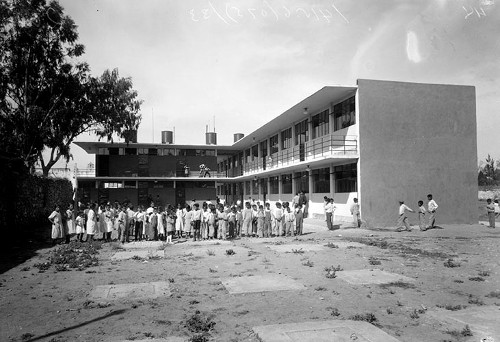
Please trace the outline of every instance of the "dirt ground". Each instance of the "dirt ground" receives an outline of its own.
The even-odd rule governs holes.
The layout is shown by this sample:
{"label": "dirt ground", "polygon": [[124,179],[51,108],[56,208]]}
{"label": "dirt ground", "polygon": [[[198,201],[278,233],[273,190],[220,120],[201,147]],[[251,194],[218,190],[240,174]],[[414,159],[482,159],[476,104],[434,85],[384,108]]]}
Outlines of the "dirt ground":
{"label": "dirt ground", "polygon": [[[428,311],[440,308],[455,310],[486,305],[500,306],[500,227],[494,230],[481,225],[444,225],[439,229],[398,233],[388,229],[342,229],[328,232],[321,221],[308,219],[304,235],[297,238],[281,238],[267,239],[245,238],[218,245],[178,243],[162,246],[164,256],[156,258],[137,258],[119,261],[112,261],[110,256],[122,250],[117,243],[104,243],[98,255],[99,264],[84,270],[57,271],[53,266],[41,273],[35,265],[46,261],[54,247],[37,249],[30,256],[0,274],[0,341],[112,341],[178,337],[193,341],[258,341],[251,327],[270,324],[365,317],[384,331],[402,341],[475,341],[479,340],[427,316]],[[135,300],[95,300],[88,296],[95,286],[102,285],[152,282],[164,281],[169,283],[172,295],[155,299]],[[226,278],[249,277],[267,274],[285,275],[304,285],[304,290],[230,294],[221,282]],[[352,285],[336,276],[328,278],[325,269],[332,266],[345,270],[378,269],[414,278],[412,283],[399,282],[388,285]],[[268,247],[283,244],[309,244],[325,246],[323,250],[307,252],[301,249],[286,253],[275,251]],[[209,330],[203,337],[194,331],[197,325]],[[345,242],[362,243],[345,248]],[[235,254],[228,256],[230,248]]]}

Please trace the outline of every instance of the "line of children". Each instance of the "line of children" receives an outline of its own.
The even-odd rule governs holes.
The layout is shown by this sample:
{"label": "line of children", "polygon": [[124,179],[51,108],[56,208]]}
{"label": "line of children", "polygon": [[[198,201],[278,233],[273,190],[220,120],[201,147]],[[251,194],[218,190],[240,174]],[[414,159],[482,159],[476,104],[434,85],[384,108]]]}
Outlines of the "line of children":
{"label": "line of children", "polygon": [[[419,227],[421,231],[425,231],[429,229],[435,228],[435,223],[436,213],[438,206],[433,198],[432,194],[427,194],[428,201],[428,205],[427,210],[424,206],[424,202],[420,200],[418,202],[418,210],[417,210],[419,222]],[[412,229],[409,223],[408,218],[406,212],[414,212],[413,210],[404,204],[404,201],[399,201],[399,214],[396,231],[411,231]],[[427,213],[429,213],[429,217],[427,220],[426,217]]]}

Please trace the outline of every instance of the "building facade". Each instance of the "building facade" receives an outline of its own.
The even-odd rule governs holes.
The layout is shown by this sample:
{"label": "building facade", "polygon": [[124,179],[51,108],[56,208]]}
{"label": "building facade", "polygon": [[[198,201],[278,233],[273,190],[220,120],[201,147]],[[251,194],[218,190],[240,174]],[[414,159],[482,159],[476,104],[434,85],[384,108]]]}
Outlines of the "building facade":
{"label": "building facade", "polygon": [[[476,137],[475,88],[467,86],[424,84],[359,79],[356,86],[329,86],[321,89],[246,136],[235,134],[235,143],[229,146],[216,145],[207,132],[207,145],[195,145],[81,142],[77,144],[89,153],[96,153],[96,172],[94,176],[83,175],[77,177],[80,197],[84,200],[127,200],[142,205],[153,199],[172,204],[183,203],[187,200],[213,200],[217,197],[228,202],[244,201],[249,198],[274,203],[278,201],[290,201],[297,192],[304,191],[309,201],[309,213],[313,216],[323,216],[323,196],[334,197],[337,206],[335,220],[350,220],[350,207],[355,197],[359,199],[362,219],[370,226],[394,226],[397,216],[398,201],[402,200],[414,209],[418,200],[425,200],[427,194],[432,193],[439,205],[438,223],[472,223],[477,221],[476,208],[477,188],[476,165],[477,158]],[[206,165],[210,170],[210,177],[200,177],[200,164]]]}

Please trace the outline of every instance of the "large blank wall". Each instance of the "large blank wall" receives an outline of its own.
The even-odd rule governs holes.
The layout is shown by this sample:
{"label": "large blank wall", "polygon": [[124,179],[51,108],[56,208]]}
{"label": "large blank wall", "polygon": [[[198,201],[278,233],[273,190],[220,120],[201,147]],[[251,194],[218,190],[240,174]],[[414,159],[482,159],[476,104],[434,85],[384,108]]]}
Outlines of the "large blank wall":
{"label": "large blank wall", "polygon": [[[463,223],[477,223],[477,161],[475,88],[470,86],[437,85],[367,80],[358,80],[360,161],[359,170],[359,192],[362,218],[371,226],[395,226],[397,218],[400,198],[411,208],[416,209],[418,200],[422,200],[427,204],[426,194],[432,193],[439,206],[437,217],[437,224]],[[410,221],[413,225],[418,223],[417,214],[410,214]]]}

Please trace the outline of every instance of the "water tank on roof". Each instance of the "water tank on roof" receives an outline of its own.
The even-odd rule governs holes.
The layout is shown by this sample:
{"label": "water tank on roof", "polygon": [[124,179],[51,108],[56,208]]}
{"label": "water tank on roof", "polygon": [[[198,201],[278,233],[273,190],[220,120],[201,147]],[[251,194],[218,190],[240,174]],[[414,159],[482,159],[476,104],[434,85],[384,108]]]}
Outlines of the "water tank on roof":
{"label": "water tank on roof", "polygon": [[162,131],[161,134],[161,140],[162,144],[173,144],[173,131]]}
{"label": "water tank on roof", "polygon": [[235,133],[234,136],[234,142],[236,142],[244,137],[244,134],[242,133]]}
{"label": "water tank on roof", "polygon": [[217,133],[215,132],[206,132],[206,145],[217,145]]}

